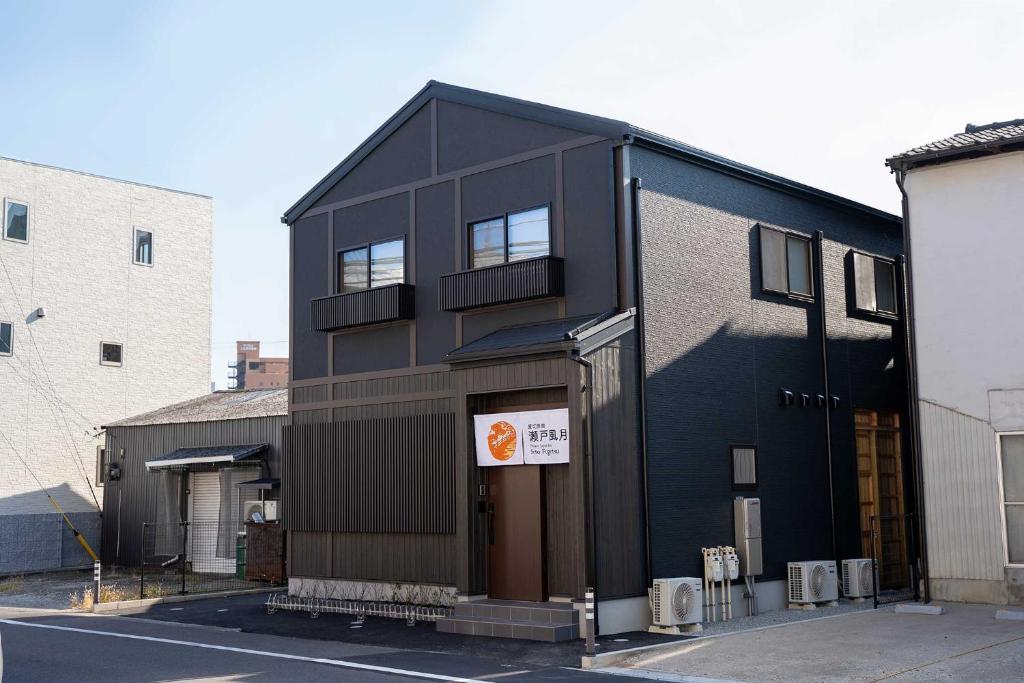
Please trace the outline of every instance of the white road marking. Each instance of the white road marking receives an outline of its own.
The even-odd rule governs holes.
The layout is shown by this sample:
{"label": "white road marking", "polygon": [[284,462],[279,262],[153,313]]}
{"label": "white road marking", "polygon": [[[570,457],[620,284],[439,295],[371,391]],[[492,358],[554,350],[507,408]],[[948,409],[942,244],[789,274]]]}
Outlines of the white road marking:
{"label": "white road marking", "polygon": [[30,623],[14,620],[0,619],[0,624],[88,634],[192,647],[307,662],[361,670],[457,683],[479,683],[478,679],[473,679],[372,665],[342,660],[311,657],[228,646],[147,636],[47,624]]}

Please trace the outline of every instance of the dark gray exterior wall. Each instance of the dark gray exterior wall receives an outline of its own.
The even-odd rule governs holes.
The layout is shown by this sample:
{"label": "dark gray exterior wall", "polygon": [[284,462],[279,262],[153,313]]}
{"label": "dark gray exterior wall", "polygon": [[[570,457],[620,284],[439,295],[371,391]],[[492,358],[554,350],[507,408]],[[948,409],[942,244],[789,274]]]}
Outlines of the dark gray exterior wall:
{"label": "dark gray exterior wall", "polygon": [[[700,547],[733,544],[732,498],[741,494],[761,497],[766,579],[784,578],[785,561],[832,559],[828,481],[823,408],[779,407],[779,388],[813,396],[823,391],[818,299],[813,304],[761,292],[757,222],[809,235],[823,230],[831,391],[843,401],[831,420],[839,556],[860,557],[853,407],[904,411],[902,354],[891,325],[846,317],[844,254],[851,247],[895,258],[902,248],[898,225],[795,197],[635,146],[631,150],[631,174],[642,179],[640,198],[647,381],[648,452],[653,576],[701,575]],[[730,444],[757,444],[759,488],[740,493],[731,489]]]}
{"label": "dark gray exterior wall", "polygon": [[335,375],[340,375],[406,367],[410,365],[410,326],[404,322],[357,332],[351,332],[333,336],[333,371]]}
{"label": "dark gray exterior wall", "polygon": [[456,314],[438,311],[438,289],[436,284],[442,275],[456,269],[456,254],[454,249],[456,224],[455,180],[419,189],[416,193],[416,229],[423,238],[416,241],[416,277],[423,285],[417,288],[416,299],[416,363],[426,365],[438,363],[444,354],[455,348]]}
{"label": "dark gray exterior wall", "polygon": [[327,336],[311,329],[310,301],[314,298],[327,295],[329,291],[329,279],[328,218],[325,213],[298,220],[292,227],[292,261],[300,266],[293,268],[291,295],[292,334],[290,346],[292,378],[299,380],[326,376],[328,371],[327,354],[328,350]]}
{"label": "dark gray exterior wall", "polygon": [[[101,558],[104,564],[135,566],[140,562],[142,522],[156,522],[158,487],[157,477],[145,469],[145,462],[183,447],[254,444],[265,443],[270,447],[264,456],[267,468],[264,476],[281,477],[282,431],[287,418],[280,416],[234,420],[121,427],[108,427],[106,435],[106,446],[109,462],[120,464],[121,479],[105,483],[103,505]],[[265,495],[268,499],[277,497],[276,491]]]}

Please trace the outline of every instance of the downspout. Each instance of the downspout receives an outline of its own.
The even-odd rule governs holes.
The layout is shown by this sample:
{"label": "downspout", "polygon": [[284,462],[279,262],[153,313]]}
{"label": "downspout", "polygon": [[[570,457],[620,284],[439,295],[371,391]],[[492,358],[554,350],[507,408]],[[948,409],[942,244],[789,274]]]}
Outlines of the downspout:
{"label": "downspout", "polygon": [[645,325],[645,308],[643,294],[643,282],[642,232],[640,206],[640,197],[641,179],[634,176],[631,180],[631,213],[633,231],[634,287],[636,302],[637,358],[637,395],[640,433],[643,483],[646,584],[651,587],[653,576],[652,549],[650,523],[651,518],[649,488],[647,406],[646,387],[647,371]]}
{"label": "downspout", "polygon": [[915,324],[913,298],[909,197],[905,189],[906,169],[893,169],[897,185],[901,194],[902,226],[905,256],[901,260],[903,280],[904,330],[905,358],[907,378],[907,406],[910,425],[912,458],[914,466],[915,520],[918,533],[918,553],[921,564],[921,577],[923,585],[923,599],[926,604],[931,601],[928,568],[928,557],[925,521],[921,435],[919,418],[919,386],[917,370],[915,344]]}
{"label": "downspout", "polygon": [[586,443],[586,483],[584,487],[586,516],[587,520],[585,571],[586,589],[593,589],[595,595],[594,606],[594,616],[595,636],[599,631],[599,603],[600,595],[597,584],[596,567],[597,543],[595,507],[593,452],[594,384],[594,370],[593,363],[574,352],[569,355],[570,359],[584,367],[586,372],[586,378],[582,391],[586,393],[586,412],[587,416]]}
{"label": "downspout", "polygon": [[824,269],[823,230],[816,231],[817,261],[816,275],[818,280],[818,289],[820,300],[819,306],[820,314],[821,356],[825,401],[824,409],[825,413],[825,442],[826,448],[830,512],[832,556],[838,566],[840,562],[837,544],[835,501],[831,423],[832,411],[832,394],[830,389],[829,372],[829,362],[827,328],[827,308]]}

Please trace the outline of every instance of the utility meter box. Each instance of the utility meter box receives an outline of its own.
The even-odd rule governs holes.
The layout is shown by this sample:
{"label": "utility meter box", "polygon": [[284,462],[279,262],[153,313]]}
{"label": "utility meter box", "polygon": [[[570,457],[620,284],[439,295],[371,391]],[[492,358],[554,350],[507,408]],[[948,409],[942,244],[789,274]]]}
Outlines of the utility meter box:
{"label": "utility meter box", "polygon": [[763,572],[762,540],[760,502],[759,498],[740,498],[734,499],[735,545],[740,562],[740,574],[746,576],[760,576]]}

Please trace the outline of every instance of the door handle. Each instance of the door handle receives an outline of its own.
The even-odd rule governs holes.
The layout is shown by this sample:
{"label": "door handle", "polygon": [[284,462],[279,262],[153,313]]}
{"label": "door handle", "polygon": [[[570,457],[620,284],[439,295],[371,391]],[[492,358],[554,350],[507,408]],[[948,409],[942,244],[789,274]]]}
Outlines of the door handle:
{"label": "door handle", "polygon": [[495,506],[492,502],[487,505],[487,525],[488,541],[489,545],[495,545],[495,526],[494,522],[495,518]]}

